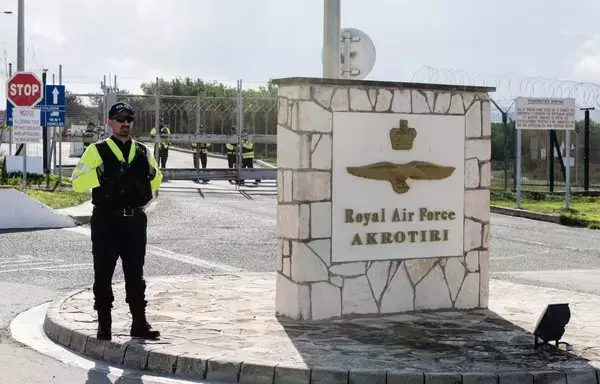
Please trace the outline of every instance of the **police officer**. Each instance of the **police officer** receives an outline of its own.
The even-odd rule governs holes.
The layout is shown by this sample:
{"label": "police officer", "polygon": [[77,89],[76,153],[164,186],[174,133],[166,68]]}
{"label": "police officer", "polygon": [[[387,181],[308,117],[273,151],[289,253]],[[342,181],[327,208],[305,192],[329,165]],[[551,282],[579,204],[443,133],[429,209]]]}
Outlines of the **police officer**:
{"label": "police officer", "polygon": [[237,149],[237,143],[230,142],[225,144],[226,152],[227,154],[228,168],[234,168],[236,165],[237,159],[236,161]]}
{"label": "police officer", "polygon": [[[231,142],[229,142],[225,144],[226,151],[228,164],[228,168],[232,169],[236,167],[237,159],[237,143]],[[234,180],[229,180],[229,183],[232,184],[234,183]]]}
{"label": "police officer", "polygon": [[110,107],[108,123],[112,130],[112,137],[91,144],[85,151],[71,177],[73,189],[79,193],[92,189],[92,202],[94,206],[90,223],[94,272],[93,292],[94,296],[94,308],[98,314],[97,338],[103,340],[111,340],[111,309],[114,298],[111,286],[117,259],[121,258],[125,281],[126,298],[132,317],[130,335],[137,338],[156,339],[161,335],[148,324],[145,313],[147,302],[145,298],[146,285],[143,276],[143,268],[146,250],[147,217],[143,208],[152,198],[154,193],[159,187],[163,177],[151,151],[143,144],[133,140],[131,134],[134,118],[134,109],[128,104],[120,102]]}
{"label": "police officer", "polygon": [[[159,125],[158,127],[160,134],[159,152],[158,150],[159,160],[161,168],[166,168],[167,161],[170,144],[170,136],[171,132],[168,126],[164,125],[164,120],[162,117],[159,121]],[[156,137],[157,130],[155,126],[151,131],[150,134],[152,138]]]}
{"label": "police officer", "polygon": [[[248,136],[246,132],[244,132],[242,138],[243,136],[242,143],[242,168],[253,168],[253,163],[255,155],[254,154],[254,144],[248,140]],[[255,180],[255,184],[261,183],[259,179]],[[244,184],[244,181],[242,179],[241,184]]]}
{"label": "police officer", "polygon": [[86,148],[97,139],[96,134],[97,134],[97,130],[95,125],[93,122],[89,122],[87,125],[86,129],[83,134],[83,141],[84,149]]}
{"label": "police officer", "polygon": [[[208,151],[211,147],[211,143],[192,143],[192,147],[193,147],[195,151],[193,159],[194,163],[194,168],[197,169],[198,167],[198,160],[199,158],[203,169],[207,169],[207,155]],[[204,184],[208,182],[208,180],[203,180]]]}

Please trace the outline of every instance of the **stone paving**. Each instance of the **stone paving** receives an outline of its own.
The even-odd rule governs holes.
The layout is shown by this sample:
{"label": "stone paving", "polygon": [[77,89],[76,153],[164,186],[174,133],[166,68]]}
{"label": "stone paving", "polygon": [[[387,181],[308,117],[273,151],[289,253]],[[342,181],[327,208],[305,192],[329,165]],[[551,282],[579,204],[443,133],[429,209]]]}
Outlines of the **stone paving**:
{"label": "stone paving", "polygon": [[[369,317],[306,323],[275,318],[275,273],[246,273],[242,274],[204,275],[148,279],[149,322],[162,333],[161,340],[145,342],[129,338],[130,315],[124,300],[124,284],[115,284],[115,307],[113,311],[113,341],[100,343],[95,337],[96,319],[90,290],[80,291],[51,304],[43,327],[50,338],[80,353],[127,367],[198,379],[206,378],[248,383],[459,383],[477,382],[504,383],[536,382],[579,383],[598,383],[594,367],[600,367],[600,325],[593,315],[600,302],[598,297],[492,280],[490,291],[491,310],[417,312],[374,318]],[[546,303],[566,301],[571,303],[572,318],[563,340],[573,344],[573,353],[548,347],[535,351],[531,331]]]}

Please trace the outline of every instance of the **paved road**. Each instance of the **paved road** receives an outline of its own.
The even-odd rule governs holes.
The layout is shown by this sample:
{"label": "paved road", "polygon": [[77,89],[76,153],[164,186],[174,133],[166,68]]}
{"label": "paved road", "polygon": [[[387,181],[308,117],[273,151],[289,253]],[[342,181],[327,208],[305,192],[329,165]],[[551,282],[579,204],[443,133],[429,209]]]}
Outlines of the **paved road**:
{"label": "paved road", "polygon": [[[165,183],[155,207],[149,212],[148,254],[146,268],[146,276],[179,275],[238,269],[249,271],[272,271],[275,267],[276,196],[273,186],[245,187],[241,192],[226,182],[212,182],[206,185],[182,181]],[[85,226],[74,229],[0,233],[0,288],[4,294],[0,298],[0,364],[3,368],[2,377],[11,377],[6,383],[35,383],[58,382],[67,384],[84,383],[112,383],[115,379],[107,379],[106,375],[68,366],[18,345],[8,337],[7,326],[15,315],[34,306],[63,295],[70,290],[91,285],[92,277],[89,231]],[[584,230],[492,214],[492,272],[494,277],[532,284],[539,284],[600,294],[600,282],[590,277],[600,267],[600,253],[596,248],[600,242],[600,231]],[[153,383],[147,380],[122,380],[118,383]],[[115,276],[115,282],[124,278],[119,264]],[[49,372],[41,378],[36,372]],[[48,380],[54,374],[54,380]]]}
{"label": "paved road", "polygon": [[[275,244],[276,192],[273,186],[245,187],[237,189],[225,181],[217,181],[206,184],[173,181],[165,183],[155,206],[149,211],[148,252],[145,270],[147,276],[180,275],[235,270],[266,271],[275,269]],[[3,368],[2,378],[11,377],[6,383],[47,383],[49,377],[56,376],[54,381],[67,384],[98,383],[113,383],[101,372],[89,373],[79,368],[64,365],[11,341],[7,328],[11,319],[20,312],[63,295],[70,290],[91,285],[93,273],[90,250],[89,229],[85,226],[71,229],[0,233],[0,288],[4,294],[0,298],[0,364]],[[155,383],[151,380],[120,379],[119,383]],[[123,281],[122,269],[118,263],[113,281]],[[47,376],[39,376],[40,368]]]}
{"label": "paved road", "polygon": [[553,287],[600,295],[600,282],[595,275],[600,271],[600,231],[596,230],[570,228],[554,224],[510,217],[499,215],[492,215],[492,260],[491,267],[495,277],[522,283]]}

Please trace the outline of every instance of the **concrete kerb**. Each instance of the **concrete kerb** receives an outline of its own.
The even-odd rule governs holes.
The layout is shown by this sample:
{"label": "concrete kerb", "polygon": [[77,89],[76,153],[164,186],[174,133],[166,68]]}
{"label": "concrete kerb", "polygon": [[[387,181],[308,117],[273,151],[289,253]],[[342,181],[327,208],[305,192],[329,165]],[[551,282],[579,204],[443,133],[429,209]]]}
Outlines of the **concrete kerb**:
{"label": "concrete kerb", "polygon": [[134,339],[123,342],[97,340],[89,331],[85,333],[80,330],[70,328],[60,315],[59,310],[64,302],[73,296],[90,289],[86,288],[73,291],[51,303],[46,313],[43,325],[43,329],[48,338],[60,345],[82,355],[109,363],[117,367],[150,371],[154,373],[175,378],[202,380],[216,380],[247,384],[302,384],[325,383],[382,384],[509,384],[517,384],[521,383],[536,384],[548,383],[557,384],[600,384],[600,371],[596,369],[587,369],[502,372],[486,372],[482,371],[464,372],[439,372],[403,371],[348,368],[344,369],[315,366],[280,364],[269,364],[253,361],[232,360],[187,354],[172,354],[151,349]]}
{"label": "concrete kerb", "polygon": [[77,225],[85,225],[90,223],[93,207],[91,199],[81,204],[76,206],[55,210],[61,214],[67,216],[74,220]]}
{"label": "concrete kerb", "polygon": [[549,222],[559,224],[561,224],[561,220],[559,216],[547,214],[540,213],[519,209],[502,207],[498,206],[490,205],[490,211],[493,213],[502,214],[510,216],[532,219],[533,220]]}

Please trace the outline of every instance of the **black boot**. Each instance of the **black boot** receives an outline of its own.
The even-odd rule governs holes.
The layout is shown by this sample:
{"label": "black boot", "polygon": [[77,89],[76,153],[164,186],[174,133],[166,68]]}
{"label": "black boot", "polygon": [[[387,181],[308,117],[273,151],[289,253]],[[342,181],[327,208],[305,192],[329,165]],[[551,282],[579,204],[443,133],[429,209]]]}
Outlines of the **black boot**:
{"label": "black boot", "polygon": [[132,320],[132,324],[130,332],[130,336],[136,338],[148,339],[152,340],[160,338],[160,332],[152,329],[151,325],[147,322],[144,308],[135,308],[131,308]]}
{"label": "black boot", "polygon": [[102,309],[97,311],[98,315],[98,319],[97,340],[111,340],[111,325],[112,327],[111,310],[109,309]]}

